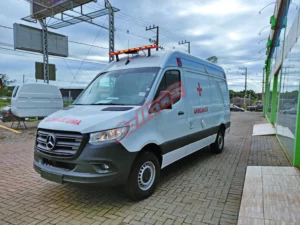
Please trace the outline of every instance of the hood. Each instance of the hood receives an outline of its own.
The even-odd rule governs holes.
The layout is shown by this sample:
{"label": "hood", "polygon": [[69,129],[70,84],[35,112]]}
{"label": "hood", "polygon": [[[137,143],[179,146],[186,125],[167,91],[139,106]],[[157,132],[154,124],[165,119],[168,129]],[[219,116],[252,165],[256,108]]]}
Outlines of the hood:
{"label": "hood", "polygon": [[70,106],[54,113],[42,120],[37,128],[64,131],[68,131],[84,133],[88,133],[115,128],[121,123],[125,121],[129,121],[135,116],[136,110],[140,106],[116,106],[82,105],[73,105],[75,106]]}

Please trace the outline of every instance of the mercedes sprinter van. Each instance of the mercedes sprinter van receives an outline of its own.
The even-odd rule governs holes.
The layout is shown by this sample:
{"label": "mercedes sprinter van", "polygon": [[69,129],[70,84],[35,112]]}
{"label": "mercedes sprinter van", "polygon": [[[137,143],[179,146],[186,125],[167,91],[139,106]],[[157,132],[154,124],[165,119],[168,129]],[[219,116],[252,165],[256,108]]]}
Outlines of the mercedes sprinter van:
{"label": "mercedes sprinter van", "polygon": [[[149,51],[156,45],[151,45],[118,52],[109,53],[117,58],[105,67],[89,84],[72,105],[56,112],[44,119],[38,126],[34,152],[34,168],[43,178],[60,183],[74,183],[116,185],[124,185],[127,193],[131,198],[137,200],[146,198],[154,192],[160,176],[161,169],[209,145],[213,153],[221,153],[224,146],[224,139],[230,129],[230,108],[229,93],[225,74],[222,68],[209,62],[181,52],[175,51],[168,52],[164,51],[154,52]],[[131,54],[123,58],[118,56],[125,53]]]}

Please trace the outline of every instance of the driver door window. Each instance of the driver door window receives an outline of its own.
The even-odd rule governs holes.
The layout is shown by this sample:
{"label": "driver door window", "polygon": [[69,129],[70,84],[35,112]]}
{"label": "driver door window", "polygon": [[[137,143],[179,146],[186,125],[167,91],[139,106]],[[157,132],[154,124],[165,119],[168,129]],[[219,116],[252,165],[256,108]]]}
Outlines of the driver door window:
{"label": "driver door window", "polygon": [[168,70],[170,71],[166,71],[163,77],[159,86],[156,94],[154,100],[158,97],[161,91],[168,91],[171,93],[172,99],[173,104],[177,103],[180,100],[181,96],[181,83],[180,72],[177,70]]}

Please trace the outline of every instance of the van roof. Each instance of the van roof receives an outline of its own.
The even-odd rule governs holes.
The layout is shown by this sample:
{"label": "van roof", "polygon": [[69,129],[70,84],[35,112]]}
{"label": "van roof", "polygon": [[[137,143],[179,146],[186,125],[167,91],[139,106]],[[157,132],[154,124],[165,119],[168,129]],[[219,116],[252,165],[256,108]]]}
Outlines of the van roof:
{"label": "van roof", "polygon": [[[133,55],[121,56],[119,61],[114,61],[106,66],[103,71],[111,71],[116,70],[133,68],[148,67],[159,67],[174,66],[178,67],[177,63],[176,58],[180,58],[184,67],[196,67],[196,69],[201,69],[207,72],[212,71],[224,73],[224,71],[221,67],[210,62],[182,52],[176,51],[159,51],[151,50],[151,56],[148,56],[145,50],[145,54],[141,51],[137,54]],[[126,65],[125,64],[129,58],[130,62]]]}

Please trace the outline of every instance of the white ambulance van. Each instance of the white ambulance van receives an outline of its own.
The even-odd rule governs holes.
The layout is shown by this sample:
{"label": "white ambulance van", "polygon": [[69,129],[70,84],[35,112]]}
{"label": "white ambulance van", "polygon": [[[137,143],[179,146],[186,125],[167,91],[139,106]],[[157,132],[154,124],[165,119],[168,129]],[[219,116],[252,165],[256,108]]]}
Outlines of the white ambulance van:
{"label": "white ambulance van", "polygon": [[[146,198],[154,192],[160,176],[160,170],[173,163],[209,145],[213,153],[221,153],[224,146],[224,138],[230,130],[230,108],[229,93],[225,74],[223,69],[216,65],[184,53],[175,51],[171,52],[160,51],[151,53],[150,49],[158,47],[155,44],[111,53],[118,59],[104,68],[103,72],[99,73],[72,105],[57,112],[44,119],[38,126],[34,152],[34,168],[43,178],[60,183],[77,183],[111,185],[124,185],[126,191],[130,198],[138,200]],[[125,53],[130,54],[123,58],[118,56]]]}

